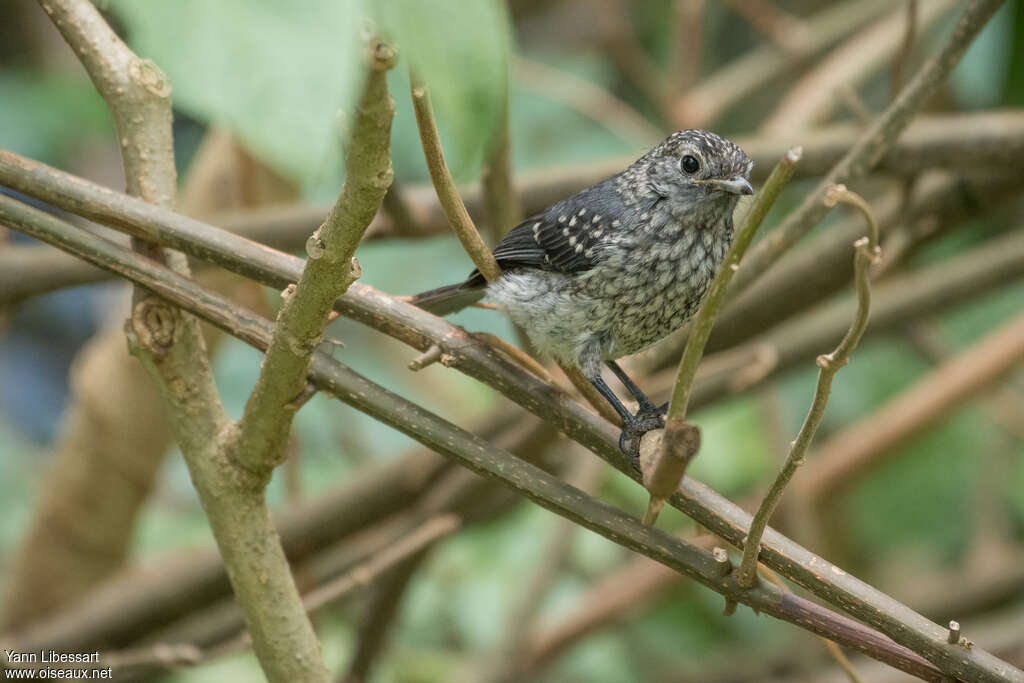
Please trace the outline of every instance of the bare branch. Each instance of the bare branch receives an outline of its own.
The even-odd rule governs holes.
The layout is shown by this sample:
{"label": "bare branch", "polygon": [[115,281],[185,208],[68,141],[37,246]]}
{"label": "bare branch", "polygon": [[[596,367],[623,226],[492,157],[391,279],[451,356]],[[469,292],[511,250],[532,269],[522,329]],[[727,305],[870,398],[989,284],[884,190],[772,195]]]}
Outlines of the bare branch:
{"label": "bare branch", "polygon": [[744,545],[744,554],[737,581],[744,586],[753,586],[757,580],[757,569],[761,538],[786,486],[792,478],[797,468],[801,465],[824,415],[835,374],[844,366],[863,335],[869,320],[871,299],[869,269],[879,256],[879,235],[877,223],[865,201],[842,186],[835,186],[825,197],[831,207],[840,202],[856,206],[862,213],[868,225],[868,236],[855,242],[855,279],[858,298],[858,307],[846,335],[833,352],[819,356],[816,362],[820,369],[818,381],[811,407],[779,473],[763,499],[754,517]]}
{"label": "bare branch", "polygon": [[435,190],[451,226],[476,267],[488,282],[496,280],[500,274],[500,268],[470,217],[454,183],[453,179],[445,161],[428,91],[425,85],[410,70],[410,82],[412,99],[425,157]]}
{"label": "bare branch", "polygon": [[[1006,285],[1024,276],[1024,234],[1018,229],[959,256],[906,274],[893,277],[875,289],[870,334],[876,335],[900,331],[908,321],[946,311]],[[740,346],[724,353],[745,357],[762,357],[765,362],[745,377],[730,368],[705,376],[697,383],[691,401],[695,405],[706,405],[727,395],[759,385],[811,358],[822,348],[838,342],[846,330],[856,304],[851,297],[842,297],[786,322]],[[673,377],[666,373],[660,386],[669,387]]]}
{"label": "bare branch", "polygon": [[690,393],[698,364],[718,311],[736,271],[757,230],[784,186],[788,183],[802,155],[802,149],[798,147],[790,150],[780,159],[750,209],[715,277],[693,323],[693,330],[681,360],[665,424],[674,421],[685,421]]}

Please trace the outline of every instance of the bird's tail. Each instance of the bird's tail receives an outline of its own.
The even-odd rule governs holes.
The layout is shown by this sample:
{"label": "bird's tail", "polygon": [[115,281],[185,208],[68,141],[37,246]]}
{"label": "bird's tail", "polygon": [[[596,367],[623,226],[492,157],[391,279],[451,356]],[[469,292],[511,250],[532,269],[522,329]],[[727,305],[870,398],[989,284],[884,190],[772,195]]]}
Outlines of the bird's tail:
{"label": "bird's tail", "polygon": [[464,282],[422,292],[412,297],[410,301],[412,304],[436,315],[445,315],[457,312],[479,301],[485,294],[484,288]]}

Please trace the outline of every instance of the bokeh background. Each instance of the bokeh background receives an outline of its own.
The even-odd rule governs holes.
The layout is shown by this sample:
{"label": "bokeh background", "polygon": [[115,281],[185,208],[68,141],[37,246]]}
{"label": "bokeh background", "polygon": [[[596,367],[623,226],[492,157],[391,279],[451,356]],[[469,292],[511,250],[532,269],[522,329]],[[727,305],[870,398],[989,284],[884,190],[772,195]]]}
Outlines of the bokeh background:
{"label": "bokeh background", "polygon": [[[397,31],[402,55],[416,59],[430,84],[449,163],[461,183],[477,181],[489,142],[501,125],[506,63],[511,77],[508,113],[512,159],[517,174],[640,154],[673,128],[664,103],[666,79],[684,89],[772,40],[738,2],[530,0],[380,4],[378,20]],[[238,160],[232,208],[207,199],[214,213],[270,205],[328,206],[339,189],[346,124],[360,79],[358,53],[365,9],[357,0],[301,3],[108,0],[99,4],[133,49],[165,69],[174,88],[176,151],[181,182],[187,183],[200,150],[216,140]],[[807,521],[825,556],[931,617],[979,624],[976,633],[993,624],[1024,634],[1024,373],[1018,368],[893,452],[830,505],[829,519]],[[440,543],[416,573],[400,606],[387,651],[374,665],[373,681],[448,681],[466,675],[467,665],[500,645],[552,544],[563,548],[529,629],[549,628],[578,613],[596,583],[627,565],[628,552],[584,530],[565,530],[549,512],[523,502]],[[811,635],[744,609],[724,619],[719,595],[679,580],[645,597],[532,674],[530,680],[587,682],[796,680],[827,655]],[[0,577],[29,526],[68,410],[71,367],[86,341],[125,315],[126,287],[118,282],[57,291],[0,310]],[[0,6],[0,146],[121,190],[123,182],[111,117],[77,61],[35,2],[9,0]],[[899,334],[867,338],[837,379],[819,441],[871,413],[935,368],[935,353],[952,357],[1024,309],[1024,285],[1018,279],[950,310],[913,321]],[[721,400],[693,415],[705,438],[690,474],[749,508],[769,482],[806,412],[818,370],[809,362],[755,390]],[[318,396],[296,418],[292,465],[277,474],[270,495],[280,508],[317,497],[371,461],[391,461],[418,449],[416,443],[352,410]],[[375,380],[462,425],[477,426],[516,408],[486,387],[439,365],[414,374],[405,369],[413,351],[364,327],[341,320],[329,332],[345,344],[337,356]],[[1024,105],[1024,2],[1002,7],[928,108],[937,113]],[[131,536],[130,562],[155,562],[213,544],[183,464],[172,448]],[[374,240],[358,249],[365,282],[390,293],[407,294],[459,280],[473,267],[453,236]],[[727,136],[755,135],[800,77],[871,22],[905,12],[904,3],[874,3],[867,20],[704,124]],[[1022,226],[1024,203],[1011,196],[915,251],[907,268],[943,262]],[[429,182],[415,126],[404,63],[388,76],[397,106],[392,147],[397,185],[413,197]],[[259,370],[260,355],[239,342],[223,338],[214,351],[217,380],[230,415],[237,417]],[[357,596],[317,618],[329,666],[342,670],[354,647],[363,601]],[[917,36],[905,68],[910,74],[949,32],[961,3],[920,3]],[[610,469],[574,465],[570,469],[604,499],[639,514],[647,502],[643,490]],[[163,681],[252,680],[261,676],[251,655],[238,655],[154,675]],[[879,113],[889,101],[895,50],[859,69],[851,82],[859,104]],[[455,318],[462,325],[517,340],[500,313],[475,310]],[[820,3],[776,2],[779,10],[812,28]],[[786,190],[764,231],[799,201],[814,181],[801,181]],[[838,95],[819,122],[856,121],[855,107]],[[235,294],[273,310],[278,293],[233,284]],[[690,534],[692,523],[668,509],[659,524]],[[563,438],[551,448],[571,463],[580,456]],[[28,240],[9,232],[4,243],[21,246]],[[863,186],[867,198],[891,179]],[[951,597],[970,595],[949,615]]]}

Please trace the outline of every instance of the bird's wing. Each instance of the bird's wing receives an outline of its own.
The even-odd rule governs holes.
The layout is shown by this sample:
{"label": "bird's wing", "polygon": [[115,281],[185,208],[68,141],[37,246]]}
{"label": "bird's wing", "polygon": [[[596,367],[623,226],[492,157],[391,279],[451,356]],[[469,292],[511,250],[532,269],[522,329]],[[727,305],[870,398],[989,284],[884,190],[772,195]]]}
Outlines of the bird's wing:
{"label": "bird's wing", "polygon": [[[606,181],[555,204],[543,211],[528,218],[513,228],[494,249],[495,258],[502,269],[521,268],[533,268],[570,274],[578,274],[592,269],[601,258],[601,251],[597,246],[609,233],[623,229],[621,223],[627,213],[618,194],[611,187],[602,187],[610,182]],[[475,270],[466,283],[469,287],[483,284],[482,276]]]}

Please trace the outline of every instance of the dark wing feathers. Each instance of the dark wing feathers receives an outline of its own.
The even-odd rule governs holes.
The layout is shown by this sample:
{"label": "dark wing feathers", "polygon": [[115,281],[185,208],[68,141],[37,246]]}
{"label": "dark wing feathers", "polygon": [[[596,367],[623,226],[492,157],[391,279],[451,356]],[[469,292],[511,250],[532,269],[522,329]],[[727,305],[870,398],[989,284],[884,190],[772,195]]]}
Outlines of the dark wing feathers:
{"label": "dark wing feathers", "polygon": [[[501,269],[522,268],[534,268],[571,274],[584,272],[596,266],[597,256],[593,248],[605,233],[619,226],[612,216],[621,215],[621,203],[617,206],[608,206],[609,190],[594,186],[558,203],[518,224],[504,237],[494,250],[494,255]],[[465,284],[471,287],[484,284],[482,276],[475,270]]]}

